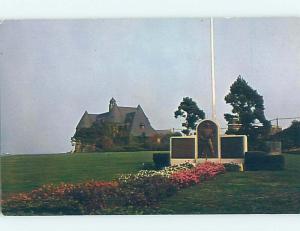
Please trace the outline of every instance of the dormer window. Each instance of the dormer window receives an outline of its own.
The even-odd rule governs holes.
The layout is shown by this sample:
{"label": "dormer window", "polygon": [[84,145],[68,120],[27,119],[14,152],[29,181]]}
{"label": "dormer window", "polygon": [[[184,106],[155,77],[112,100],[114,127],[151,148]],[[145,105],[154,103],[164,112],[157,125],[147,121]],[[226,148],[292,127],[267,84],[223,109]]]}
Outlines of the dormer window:
{"label": "dormer window", "polygon": [[145,124],[144,123],[140,123],[140,129],[144,129],[145,128]]}

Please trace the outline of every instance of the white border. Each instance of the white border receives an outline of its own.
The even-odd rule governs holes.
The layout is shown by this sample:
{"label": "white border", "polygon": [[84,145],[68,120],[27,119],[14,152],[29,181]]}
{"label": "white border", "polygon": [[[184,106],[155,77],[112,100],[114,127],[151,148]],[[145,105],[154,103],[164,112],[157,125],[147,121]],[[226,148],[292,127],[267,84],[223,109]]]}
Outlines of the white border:
{"label": "white border", "polygon": [[300,16],[300,7],[299,0],[234,0],[166,0],[164,1],[158,0],[72,0],[0,0],[0,17],[7,19],[57,18],[99,18],[146,17],[224,17],[259,17],[282,16]]}
{"label": "white border", "polygon": [[[299,0],[225,0],[174,0],[168,1],[154,0],[150,1],[144,0],[56,0],[0,0],[0,19],[41,18],[60,18],[125,17],[209,17],[213,16],[224,17],[237,17],[296,16],[300,16],[300,4]],[[61,230],[67,231],[98,230],[121,230],[139,231],[142,229],[146,231],[161,230],[185,230],[189,226],[211,231],[212,230],[232,231],[239,230],[247,231],[260,230],[263,226],[264,231],[284,230],[287,231],[300,229],[300,215],[253,215],[219,215],[193,216],[189,215],[181,216],[85,216],[37,217],[0,217],[0,224],[1,230],[18,231],[38,231],[42,230],[46,231]]]}

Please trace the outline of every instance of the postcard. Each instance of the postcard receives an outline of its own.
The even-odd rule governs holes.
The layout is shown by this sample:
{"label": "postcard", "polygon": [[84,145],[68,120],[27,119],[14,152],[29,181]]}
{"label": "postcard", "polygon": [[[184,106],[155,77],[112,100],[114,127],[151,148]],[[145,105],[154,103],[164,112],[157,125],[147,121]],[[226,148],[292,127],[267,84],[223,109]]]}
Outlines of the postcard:
{"label": "postcard", "polygon": [[2,20],[0,26],[1,126],[1,209],[4,216],[102,215],[213,214],[298,214],[300,210],[300,77],[300,18],[203,18],[191,17],[187,18],[130,18]]}

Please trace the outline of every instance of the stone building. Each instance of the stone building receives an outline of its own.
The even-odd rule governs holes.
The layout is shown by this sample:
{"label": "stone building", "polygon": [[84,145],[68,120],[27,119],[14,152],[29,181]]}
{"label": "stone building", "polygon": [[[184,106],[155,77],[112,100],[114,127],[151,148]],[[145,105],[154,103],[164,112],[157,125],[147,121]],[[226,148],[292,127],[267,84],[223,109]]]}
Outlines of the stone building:
{"label": "stone building", "polygon": [[[132,137],[138,137],[142,136],[147,137],[156,137],[158,143],[160,142],[160,138],[165,135],[171,133],[171,130],[155,130],[151,125],[149,120],[140,105],[136,107],[128,107],[118,106],[115,99],[113,97],[109,103],[109,108],[108,112],[103,113],[99,114],[90,114],[86,111],[85,111],[76,128],[76,132],[84,128],[90,128],[93,124],[97,123],[102,124],[113,124],[117,125],[117,130],[126,130],[128,135]],[[74,141],[75,148],[75,152],[80,152],[88,150],[93,152],[95,149],[95,144],[83,144],[79,139]]]}

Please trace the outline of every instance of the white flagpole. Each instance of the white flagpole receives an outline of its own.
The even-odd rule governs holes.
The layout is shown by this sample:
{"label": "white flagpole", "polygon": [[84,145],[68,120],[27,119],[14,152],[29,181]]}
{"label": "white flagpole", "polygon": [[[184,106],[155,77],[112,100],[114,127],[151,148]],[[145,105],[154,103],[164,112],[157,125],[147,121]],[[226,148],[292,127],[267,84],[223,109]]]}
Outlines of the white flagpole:
{"label": "white flagpole", "polygon": [[212,119],[215,120],[216,120],[216,107],[215,90],[215,80],[214,55],[214,24],[212,16],[210,19],[210,34],[211,56],[211,78],[212,96]]}

